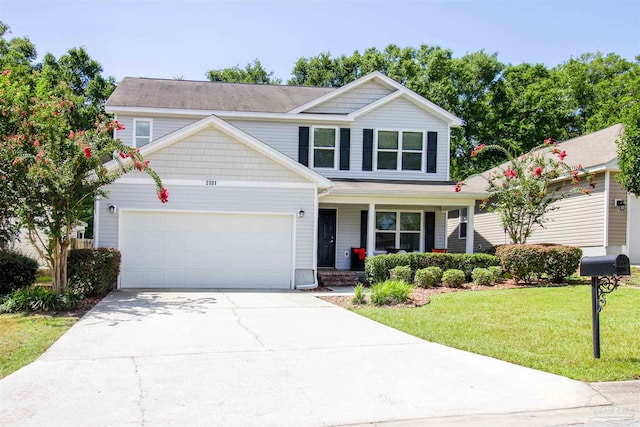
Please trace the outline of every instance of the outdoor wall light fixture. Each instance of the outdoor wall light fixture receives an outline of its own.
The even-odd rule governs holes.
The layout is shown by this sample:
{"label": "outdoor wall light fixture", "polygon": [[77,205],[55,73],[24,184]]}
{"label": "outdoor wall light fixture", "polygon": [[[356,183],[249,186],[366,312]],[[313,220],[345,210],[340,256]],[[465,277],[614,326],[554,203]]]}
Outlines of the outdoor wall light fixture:
{"label": "outdoor wall light fixture", "polygon": [[297,212],[298,219],[299,218],[303,218],[305,215],[305,211],[301,209]]}
{"label": "outdoor wall light fixture", "polygon": [[615,206],[617,207],[622,211],[624,211],[626,207],[626,204],[624,200],[620,199],[615,199]]}
{"label": "outdoor wall light fixture", "polygon": [[117,211],[117,206],[115,205],[110,205],[109,207],[109,211],[112,215],[113,214]]}

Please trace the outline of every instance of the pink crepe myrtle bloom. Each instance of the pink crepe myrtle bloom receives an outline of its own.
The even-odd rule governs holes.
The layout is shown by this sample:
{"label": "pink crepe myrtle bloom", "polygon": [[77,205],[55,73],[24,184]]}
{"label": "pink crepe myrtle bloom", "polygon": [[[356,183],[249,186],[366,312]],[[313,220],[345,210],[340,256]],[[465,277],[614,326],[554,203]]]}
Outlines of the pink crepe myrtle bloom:
{"label": "pink crepe myrtle bloom", "polygon": [[564,151],[560,152],[558,156],[561,161],[565,161],[564,160],[567,155],[566,150],[562,150]]}
{"label": "pink crepe myrtle bloom", "polygon": [[84,147],[83,149],[84,153],[87,158],[91,158],[91,152],[89,147]]}
{"label": "pink crepe myrtle bloom", "polygon": [[536,167],[534,171],[534,175],[536,178],[540,178],[543,172],[543,168],[539,166],[537,167]]}
{"label": "pink crepe myrtle bloom", "polygon": [[455,192],[460,192],[461,190],[461,188],[463,184],[464,183],[460,181],[456,183],[455,188]]}
{"label": "pink crepe myrtle bloom", "polygon": [[168,201],[168,192],[166,188],[164,187],[163,186],[159,192],[158,191],[158,196],[159,200],[163,203],[167,203]]}
{"label": "pink crepe myrtle bloom", "polygon": [[510,179],[512,179],[516,177],[517,175],[517,171],[514,170],[509,168],[510,169],[505,170],[504,175],[506,177]]}
{"label": "pink crepe myrtle bloom", "polygon": [[471,156],[472,158],[476,156],[480,151],[486,147],[486,144],[482,144],[477,147],[471,152]]}

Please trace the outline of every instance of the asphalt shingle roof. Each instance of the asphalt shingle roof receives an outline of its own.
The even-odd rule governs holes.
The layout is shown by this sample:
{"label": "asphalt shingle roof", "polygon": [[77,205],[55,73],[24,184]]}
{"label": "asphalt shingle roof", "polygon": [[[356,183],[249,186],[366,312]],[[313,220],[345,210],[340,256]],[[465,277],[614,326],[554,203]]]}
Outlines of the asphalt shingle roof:
{"label": "asphalt shingle roof", "polygon": [[268,85],[161,79],[124,77],[105,104],[109,107],[138,107],[248,112],[284,113],[335,90],[335,88],[305,87],[301,86]]}

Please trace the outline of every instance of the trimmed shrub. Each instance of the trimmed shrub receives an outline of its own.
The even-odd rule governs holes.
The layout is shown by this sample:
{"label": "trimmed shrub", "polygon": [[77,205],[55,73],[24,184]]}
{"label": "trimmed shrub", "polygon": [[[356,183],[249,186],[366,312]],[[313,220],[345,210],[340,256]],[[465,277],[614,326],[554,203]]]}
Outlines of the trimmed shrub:
{"label": "trimmed shrub", "polygon": [[560,283],[566,278],[570,276],[576,272],[579,266],[582,255],[582,250],[578,247],[559,245],[547,247],[545,265],[544,270],[547,276],[552,283]]}
{"label": "trimmed shrub", "polygon": [[376,283],[381,282],[389,278],[389,271],[395,267],[400,266],[409,266],[414,272],[420,269],[433,266],[438,267],[443,270],[458,269],[463,271],[468,280],[470,280],[473,269],[479,267],[486,268],[490,266],[496,266],[500,265],[500,261],[498,257],[486,254],[463,254],[441,253],[407,253],[405,254],[389,254],[367,257],[365,261],[365,271],[370,283]]}
{"label": "trimmed shrub", "polygon": [[390,270],[390,279],[396,279],[401,280],[407,283],[411,283],[411,279],[412,273],[410,266],[397,266]]}
{"label": "trimmed shrub", "polygon": [[30,286],[36,281],[38,266],[37,261],[31,258],[14,251],[6,250],[0,250],[0,294],[7,294],[13,292],[14,290]]}
{"label": "trimmed shrub", "polygon": [[442,282],[445,286],[453,288],[457,288],[462,286],[465,281],[465,274],[462,270],[456,269],[449,269],[444,272],[442,276]]}
{"label": "trimmed shrub", "polygon": [[77,307],[78,299],[72,292],[61,293],[39,287],[23,288],[17,290],[3,298],[3,302],[0,305],[0,312],[12,313],[17,312],[40,311],[70,310]]}
{"label": "trimmed shrub", "polygon": [[524,281],[528,283],[535,279],[539,278],[541,273],[544,272],[545,262],[545,247],[538,245],[517,244],[513,245],[504,245],[499,247],[496,252],[501,262],[504,271],[509,272],[515,281]]}
{"label": "trimmed shrub", "polygon": [[503,271],[501,267],[499,266],[491,266],[486,269],[491,272],[493,276],[493,281],[494,283],[500,281],[503,277]]}
{"label": "trimmed shrub", "polygon": [[472,273],[472,279],[475,284],[480,285],[488,286],[494,284],[494,275],[489,269],[483,268],[475,268]]}
{"label": "trimmed shrub", "polygon": [[417,270],[415,274],[415,284],[420,287],[429,288],[436,286],[440,284],[442,279],[442,269],[434,266],[435,267],[428,267],[421,269]]}
{"label": "trimmed shrub", "polygon": [[102,248],[95,249],[85,249],[71,250],[68,259],[68,282],[71,289],[79,295],[88,296],[102,296],[115,288],[116,281],[120,270],[120,252],[114,249]]}
{"label": "trimmed shrub", "polygon": [[403,303],[409,300],[413,287],[407,283],[401,280],[388,280],[383,282],[376,284],[371,287],[371,302],[375,305],[390,305]]}

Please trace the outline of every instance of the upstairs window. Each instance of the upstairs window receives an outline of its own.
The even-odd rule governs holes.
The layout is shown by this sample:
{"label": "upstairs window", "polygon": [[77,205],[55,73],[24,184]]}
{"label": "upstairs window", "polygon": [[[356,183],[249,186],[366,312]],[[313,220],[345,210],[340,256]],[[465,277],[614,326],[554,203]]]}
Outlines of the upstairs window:
{"label": "upstairs window", "polygon": [[376,212],[376,228],[375,251],[385,251],[390,248],[400,249],[411,252],[420,250],[420,240],[422,226],[421,219],[422,216],[420,212],[394,212]]}
{"label": "upstairs window", "polygon": [[141,147],[151,142],[152,130],[152,119],[134,119],[134,147]]}
{"label": "upstairs window", "polygon": [[468,213],[467,208],[462,208],[460,209],[459,210],[459,238],[462,239],[466,239],[467,235],[467,229]]}
{"label": "upstairs window", "polygon": [[377,152],[376,156],[377,164],[377,170],[422,171],[423,160],[424,132],[408,131],[396,131],[380,130],[377,134]]}
{"label": "upstairs window", "polygon": [[336,140],[337,132],[336,128],[323,128],[317,127],[313,129],[313,168],[328,168],[335,169],[337,157],[336,154]]}

